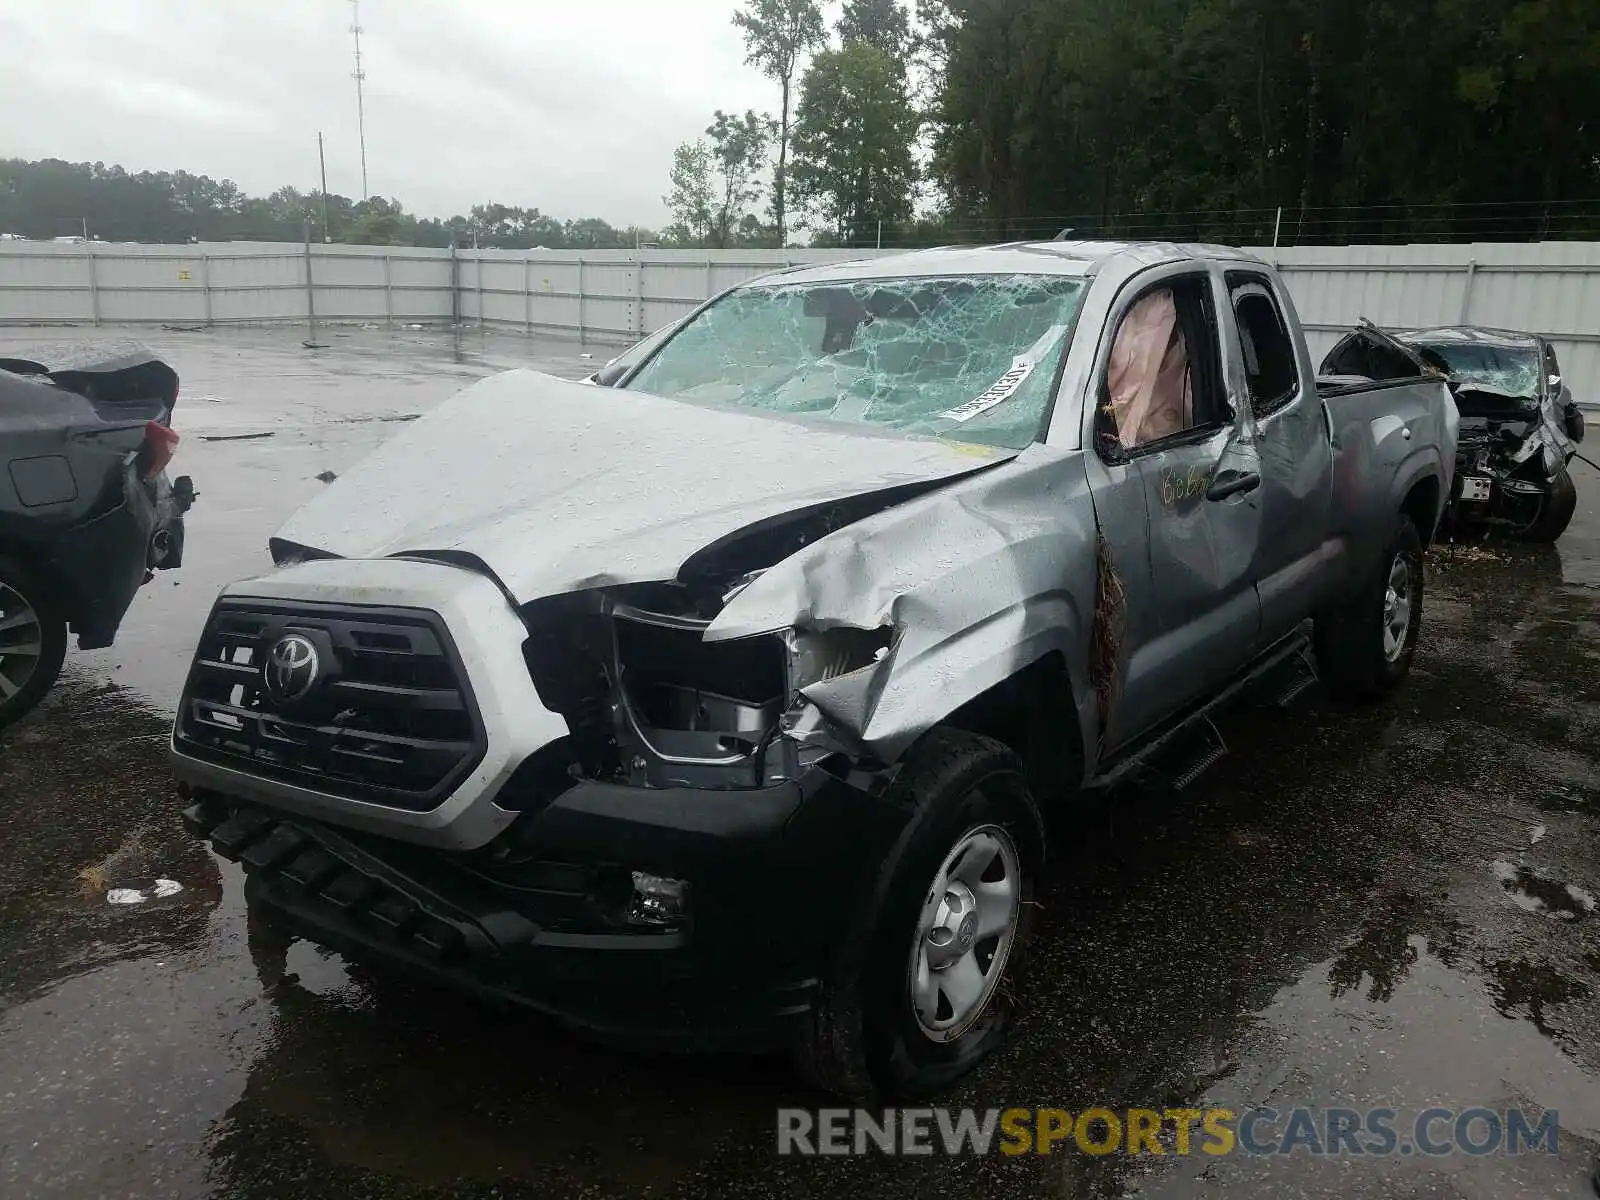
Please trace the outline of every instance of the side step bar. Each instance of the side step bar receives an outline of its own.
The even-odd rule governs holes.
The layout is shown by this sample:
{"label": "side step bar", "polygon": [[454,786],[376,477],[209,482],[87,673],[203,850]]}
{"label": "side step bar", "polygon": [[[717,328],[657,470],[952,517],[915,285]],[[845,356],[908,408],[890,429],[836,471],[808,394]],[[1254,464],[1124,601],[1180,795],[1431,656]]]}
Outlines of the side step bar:
{"label": "side step bar", "polygon": [[1318,674],[1307,644],[1298,654],[1281,665],[1278,678],[1273,680],[1279,689],[1274,701],[1277,707],[1287,708],[1303,693],[1318,681]]}
{"label": "side step bar", "polygon": [[1227,754],[1227,747],[1213,721],[1207,716],[1192,723],[1198,731],[1210,735],[1171,778],[1172,787],[1180,791],[1186,788],[1203,774],[1208,768]]}
{"label": "side step bar", "polygon": [[1155,761],[1173,752],[1178,764],[1170,776],[1173,786],[1182,790],[1228,752],[1225,744],[1212,719],[1215,714],[1235,701],[1243,693],[1259,685],[1269,688],[1277,705],[1286,706],[1318,679],[1310,652],[1310,622],[1305,622],[1284,639],[1271,647],[1213,697],[1159,728],[1152,736],[1117,757],[1087,784],[1088,789],[1107,789],[1126,779],[1132,772],[1152,766]]}

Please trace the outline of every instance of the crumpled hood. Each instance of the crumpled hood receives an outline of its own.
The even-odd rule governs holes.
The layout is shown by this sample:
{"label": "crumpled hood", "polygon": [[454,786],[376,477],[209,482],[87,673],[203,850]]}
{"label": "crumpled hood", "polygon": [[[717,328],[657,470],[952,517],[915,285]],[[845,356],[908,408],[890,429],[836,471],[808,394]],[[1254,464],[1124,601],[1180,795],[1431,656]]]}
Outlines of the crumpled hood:
{"label": "crumpled hood", "polygon": [[277,537],[340,557],[375,558],[410,553],[460,552],[480,559],[519,602],[588,587],[669,579],[695,550],[753,523],[811,505],[905,484],[954,478],[1014,452],[806,422],[748,411],[704,407],[639,393],[569,382],[521,369],[473,384],[406,428],[289,519]]}

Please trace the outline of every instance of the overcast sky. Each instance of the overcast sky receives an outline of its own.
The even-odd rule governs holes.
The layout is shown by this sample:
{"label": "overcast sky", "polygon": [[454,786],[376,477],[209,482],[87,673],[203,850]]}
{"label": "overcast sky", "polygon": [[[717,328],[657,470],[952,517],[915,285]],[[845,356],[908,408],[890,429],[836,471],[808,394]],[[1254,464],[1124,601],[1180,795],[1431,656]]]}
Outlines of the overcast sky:
{"label": "overcast sky", "polygon": [[[730,20],[735,0],[361,0],[369,188],[424,216],[449,216],[485,200],[534,207],[562,219],[597,215],[615,224],[663,225],[672,149],[704,131],[715,109],[777,111],[778,89],[743,64],[743,41]],[[0,156],[120,163],[131,170],[184,169],[234,181],[253,195],[287,183],[309,190],[317,186],[316,133],[326,137],[329,192],[361,196],[349,0],[0,0]]]}

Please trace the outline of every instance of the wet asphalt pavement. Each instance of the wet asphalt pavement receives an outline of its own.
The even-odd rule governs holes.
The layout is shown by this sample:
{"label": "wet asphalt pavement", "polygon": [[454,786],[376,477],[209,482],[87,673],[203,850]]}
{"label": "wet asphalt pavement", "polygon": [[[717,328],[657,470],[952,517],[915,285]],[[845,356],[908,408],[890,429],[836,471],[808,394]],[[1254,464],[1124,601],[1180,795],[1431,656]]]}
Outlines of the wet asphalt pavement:
{"label": "wet asphalt pavement", "polygon": [[[1040,931],[1021,985],[1026,1017],[1007,1049],[942,1102],[952,1105],[1089,1107],[1519,1107],[1560,1113],[1557,1155],[1266,1159],[1249,1157],[781,1158],[774,1153],[776,1108],[825,1105],[777,1059],[650,1058],[599,1049],[540,1022],[395,980],[296,942],[286,982],[264,989],[249,950],[238,871],[181,832],[163,745],[194,637],[219,585],[268,567],[264,541],[281,519],[405,420],[498,365],[529,356],[568,376],[594,368],[573,349],[472,342],[461,359],[430,334],[323,333],[330,349],[306,353],[288,333],[150,334],[182,374],[180,471],[194,475],[202,497],[190,518],[186,567],[144,589],[113,650],[72,654],[64,683],[37,714],[0,738],[0,1197],[941,1196],[1584,1197],[1600,1136],[1600,687],[1600,477],[1579,467],[1579,518],[1555,550],[1477,545],[1431,551],[1424,630],[1412,679],[1390,703],[1343,709],[1311,690],[1286,709],[1238,710],[1221,727],[1233,752],[1184,794],[1132,789],[1069,822],[1042,887]],[[177,880],[179,894],[113,907],[107,888]]]}

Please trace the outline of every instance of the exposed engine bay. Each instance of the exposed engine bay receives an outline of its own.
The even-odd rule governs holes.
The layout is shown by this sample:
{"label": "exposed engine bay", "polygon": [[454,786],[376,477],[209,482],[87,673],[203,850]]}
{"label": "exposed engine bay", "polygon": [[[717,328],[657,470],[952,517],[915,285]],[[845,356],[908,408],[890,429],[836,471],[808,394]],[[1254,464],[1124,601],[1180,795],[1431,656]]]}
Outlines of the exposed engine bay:
{"label": "exposed engine bay", "polygon": [[706,640],[705,633],[718,613],[771,563],[843,525],[925,489],[918,485],[829,504],[709,547],[684,567],[684,581],[622,585],[535,600],[520,610],[531,632],[523,651],[542,703],[566,718],[572,731],[565,769],[575,777],[650,787],[752,788],[781,784],[838,748],[800,690],[874,664],[890,653],[895,630],[888,626],[877,629],[786,630],[727,640]]}
{"label": "exposed engine bay", "polygon": [[[1462,417],[1457,450],[1457,490],[1450,515],[1459,522],[1502,530],[1516,536],[1534,536],[1543,526],[1551,526],[1557,536],[1567,521],[1556,513],[1572,486],[1566,468],[1577,447],[1570,434],[1573,421],[1557,411],[1552,398],[1513,396],[1483,389],[1458,386],[1452,388]],[[1572,407],[1581,437],[1581,415]]]}

